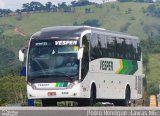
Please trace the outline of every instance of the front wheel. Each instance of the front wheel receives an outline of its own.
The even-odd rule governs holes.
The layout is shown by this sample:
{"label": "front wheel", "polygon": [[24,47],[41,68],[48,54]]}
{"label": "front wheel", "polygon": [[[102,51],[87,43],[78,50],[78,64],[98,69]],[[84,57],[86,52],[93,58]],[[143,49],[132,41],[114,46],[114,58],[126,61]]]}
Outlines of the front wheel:
{"label": "front wheel", "polygon": [[90,93],[90,98],[88,99],[82,99],[78,101],[78,105],[81,106],[94,106],[96,103],[96,88],[94,87],[92,87]]}
{"label": "front wheel", "polygon": [[96,103],[96,90],[93,86],[91,89],[91,92],[90,97],[89,101],[88,101],[90,106],[94,106]]}

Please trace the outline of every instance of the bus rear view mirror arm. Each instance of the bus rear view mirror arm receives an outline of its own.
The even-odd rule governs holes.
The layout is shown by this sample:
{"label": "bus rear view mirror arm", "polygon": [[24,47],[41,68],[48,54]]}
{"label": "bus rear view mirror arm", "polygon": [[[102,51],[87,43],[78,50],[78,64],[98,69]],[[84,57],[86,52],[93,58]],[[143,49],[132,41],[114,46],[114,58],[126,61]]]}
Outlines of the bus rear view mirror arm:
{"label": "bus rear view mirror arm", "polygon": [[79,60],[83,58],[83,54],[84,48],[82,48],[84,47],[80,48],[77,55],[77,59]]}

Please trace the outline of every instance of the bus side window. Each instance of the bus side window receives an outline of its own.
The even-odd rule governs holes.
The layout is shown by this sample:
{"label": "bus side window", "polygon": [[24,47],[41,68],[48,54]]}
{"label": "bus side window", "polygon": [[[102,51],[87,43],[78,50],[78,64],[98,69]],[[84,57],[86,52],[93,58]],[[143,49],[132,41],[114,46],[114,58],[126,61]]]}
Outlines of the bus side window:
{"label": "bus side window", "polygon": [[126,59],[127,58],[126,55],[126,50],[127,52],[126,45],[126,41],[123,37],[122,39],[122,43],[121,47],[122,51],[122,59]]}
{"label": "bus side window", "polygon": [[109,37],[109,47],[108,45],[109,58],[115,58],[115,52],[116,54],[115,47],[115,38],[111,37]]}
{"label": "bus side window", "polygon": [[119,38],[116,38],[117,42],[116,49],[117,54],[117,58],[118,58],[122,59],[123,57],[123,46],[122,45],[123,39]]}
{"label": "bus side window", "polygon": [[81,73],[81,79],[83,80],[87,74],[89,69],[89,40],[88,42],[89,38],[87,41],[87,36],[84,36],[82,40],[82,44],[84,45],[84,51],[82,60]]}

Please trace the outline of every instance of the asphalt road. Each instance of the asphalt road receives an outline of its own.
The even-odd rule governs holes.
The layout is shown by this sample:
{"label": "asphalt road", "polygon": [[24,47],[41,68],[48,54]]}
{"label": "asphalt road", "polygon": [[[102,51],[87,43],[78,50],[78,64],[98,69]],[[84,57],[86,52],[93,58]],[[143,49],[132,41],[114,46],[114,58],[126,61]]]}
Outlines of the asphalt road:
{"label": "asphalt road", "polygon": [[145,107],[0,107],[0,116],[160,116],[160,108],[156,107],[157,108]]}

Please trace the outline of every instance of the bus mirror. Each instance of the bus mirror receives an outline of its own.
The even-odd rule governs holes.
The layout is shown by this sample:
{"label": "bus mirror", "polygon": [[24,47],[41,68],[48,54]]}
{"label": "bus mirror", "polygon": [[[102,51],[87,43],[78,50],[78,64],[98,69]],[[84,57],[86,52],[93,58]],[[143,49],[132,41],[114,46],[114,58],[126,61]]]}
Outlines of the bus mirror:
{"label": "bus mirror", "polygon": [[84,48],[80,48],[77,55],[77,59],[79,60],[83,58],[83,54]]}
{"label": "bus mirror", "polygon": [[19,52],[19,61],[24,62],[24,50],[20,49]]}

